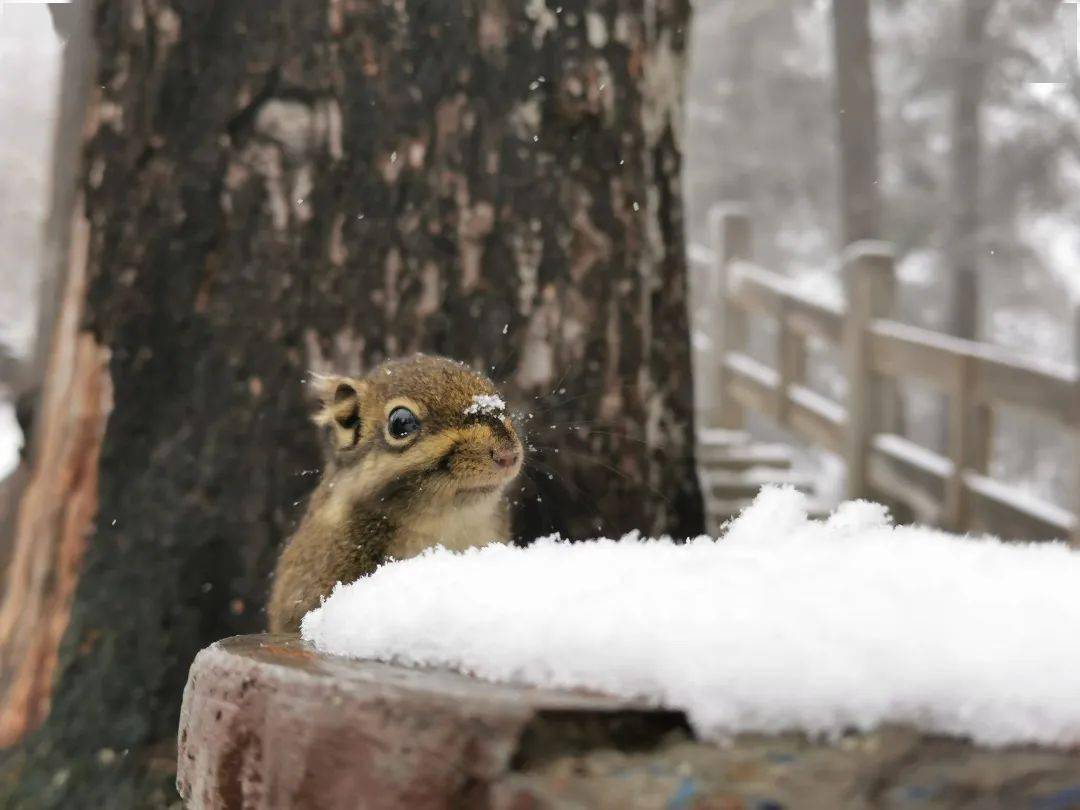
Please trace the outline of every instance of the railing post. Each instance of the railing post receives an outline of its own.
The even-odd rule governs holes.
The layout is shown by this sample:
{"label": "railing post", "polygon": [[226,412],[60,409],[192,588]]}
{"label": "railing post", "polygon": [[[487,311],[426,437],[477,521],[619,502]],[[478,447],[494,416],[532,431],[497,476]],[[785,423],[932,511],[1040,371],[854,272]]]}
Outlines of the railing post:
{"label": "railing post", "polygon": [[993,442],[994,415],[990,404],[973,397],[978,385],[977,374],[978,359],[970,355],[962,360],[962,372],[950,397],[948,408],[949,454],[954,466],[952,479],[947,483],[944,515],[946,527],[957,532],[970,531],[972,527],[969,490],[964,478],[964,470],[971,470],[983,476],[989,476]]}
{"label": "railing post", "polygon": [[713,207],[710,216],[710,226],[717,263],[720,326],[716,360],[718,371],[719,426],[726,429],[740,429],[744,427],[743,409],[730,395],[729,376],[726,372],[726,360],[728,352],[744,350],[747,337],[746,314],[730,300],[731,265],[737,260],[750,260],[752,253],[752,224],[747,208],[742,204],[729,203]]}
{"label": "railing post", "polygon": [[[967,443],[967,453],[965,464],[968,468],[982,475],[989,475],[993,446],[993,435],[994,417],[992,408],[988,403],[980,401],[972,401],[971,410],[967,420],[967,429],[969,436]],[[974,368],[968,375],[974,384]]]}
{"label": "railing post", "polygon": [[892,316],[895,306],[896,286],[892,245],[884,242],[865,240],[850,244],[844,251],[842,261],[848,308],[844,329],[844,342],[848,388],[846,460],[848,497],[865,498],[870,495],[867,471],[870,446],[873,436],[879,429],[883,409],[887,401],[886,387],[874,372],[870,352],[868,328],[874,319]]}
{"label": "railing post", "polygon": [[976,384],[977,358],[971,354],[960,357],[960,373],[948,395],[948,454],[953,466],[952,476],[946,483],[943,521],[944,527],[956,532],[962,532],[970,529],[970,508],[968,487],[965,481],[965,471],[970,468],[985,473],[985,445],[988,437],[981,435],[985,429],[985,405],[976,402],[973,396]]}
{"label": "railing post", "polygon": [[780,381],[778,392],[779,399],[778,418],[780,425],[786,427],[790,425],[791,398],[793,387],[805,382],[807,359],[806,339],[791,328],[789,318],[789,299],[785,297],[782,301],[778,323],[778,350]]}

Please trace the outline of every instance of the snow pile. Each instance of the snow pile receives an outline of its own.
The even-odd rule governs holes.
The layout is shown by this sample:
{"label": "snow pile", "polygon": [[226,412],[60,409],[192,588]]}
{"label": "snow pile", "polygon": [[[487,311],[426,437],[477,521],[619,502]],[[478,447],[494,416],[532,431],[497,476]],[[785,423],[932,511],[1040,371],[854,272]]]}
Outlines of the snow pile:
{"label": "snow pile", "polygon": [[731,526],[721,542],[703,537],[684,545],[629,537],[571,545],[547,538],[526,549],[496,545],[455,554],[441,549],[381,567],[370,577],[336,589],[323,606],[304,617],[303,636],[325,652],[461,669],[485,678],[560,687],[585,687],[685,708],[698,731],[708,737],[735,731],[803,730],[828,735],[890,722],[910,723],[931,732],[968,736],[981,743],[1080,744],[1080,554],[1061,544],[1017,545],[952,536],[934,530],[892,527],[884,507],[866,502],[845,503],[824,523],[807,519],[805,496],[788,489],[768,489]]}
{"label": "snow pile", "polygon": [[481,394],[473,396],[471,404],[464,411],[464,415],[473,415],[477,414],[490,415],[498,415],[505,411],[506,405],[503,399],[497,395],[489,395]]}

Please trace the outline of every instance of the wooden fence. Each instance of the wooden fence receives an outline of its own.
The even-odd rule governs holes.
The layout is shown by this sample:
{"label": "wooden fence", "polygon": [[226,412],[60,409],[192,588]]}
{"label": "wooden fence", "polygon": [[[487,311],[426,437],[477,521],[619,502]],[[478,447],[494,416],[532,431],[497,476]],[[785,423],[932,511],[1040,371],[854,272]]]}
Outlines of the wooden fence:
{"label": "wooden fence", "polygon": [[[892,249],[887,243],[863,241],[850,245],[843,255],[844,302],[829,304],[797,292],[787,277],[753,264],[751,220],[741,206],[729,205],[715,208],[711,220],[715,242],[714,262],[721,312],[713,353],[717,366],[719,428],[742,428],[747,410],[765,416],[807,442],[838,454],[846,461],[849,498],[871,497],[906,506],[918,521],[958,531],[987,531],[1003,537],[1026,539],[1064,538],[1080,546],[1080,492],[1075,492],[1071,511],[1032,496],[989,476],[993,421],[996,408],[1011,406],[1038,412],[1060,424],[1063,442],[1080,442],[1080,376],[1076,368],[1019,357],[990,345],[962,340],[894,321],[896,286]],[[916,378],[944,393],[948,402],[948,456],[943,456],[894,432],[897,380]],[[833,401],[807,385],[808,340],[836,346],[844,360],[847,393],[845,402]],[[751,357],[747,350],[750,318],[770,318],[776,328],[776,368]],[[1072,457],[1080,490],[1080,452]]]}

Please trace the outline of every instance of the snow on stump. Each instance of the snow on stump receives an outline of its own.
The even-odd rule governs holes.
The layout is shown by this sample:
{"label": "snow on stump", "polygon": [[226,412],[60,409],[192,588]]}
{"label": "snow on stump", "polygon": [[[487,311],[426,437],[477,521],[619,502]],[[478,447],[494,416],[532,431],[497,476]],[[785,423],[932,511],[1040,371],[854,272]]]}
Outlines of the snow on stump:
{"label": "snow on stump", "polygon": [[844,505],[824,522],[808,518],[805,498],[790,489],[765,491],[717,540],[703,537],[683,545],[637,538],[576,544],[541,541],[526,549],[497,546],[457,554],[441,550],[384,566],[368,578],[339,588],[303,621],[304,638],[257,636],[225,640],[201,652],[192,667],[181,714],[178,786],[189,807],[198,808],[702,807],[717,808],[1002,807],[1080,808],[1080,553],[1061,544],[1013,544],[890,525],[883,507],[861,502]]}
{"label": "snow on stump", "polygon": [[385,565],[363,580],[338,586],[322,606],[304,616],[301,635],[325,653],[467,672],[491,681],[559,688],[583,688],[683,710],[699,737],[717,739],[736,733],[798,731],[827,737],[896,723],[989,745],[1080,745],[1080,554],[1063,543],[1006,543],[993,538],[960,537],[928,528],[892,526],[884,506],[862,501],[843,504],[825,520],[809,519],[807,497],[791,489],[767,489],[716,539],[702,536],[684,544],[631,537],[572,544],[545,538],[525,548],[497,545],[456,553],[437,548],[418,557]]}

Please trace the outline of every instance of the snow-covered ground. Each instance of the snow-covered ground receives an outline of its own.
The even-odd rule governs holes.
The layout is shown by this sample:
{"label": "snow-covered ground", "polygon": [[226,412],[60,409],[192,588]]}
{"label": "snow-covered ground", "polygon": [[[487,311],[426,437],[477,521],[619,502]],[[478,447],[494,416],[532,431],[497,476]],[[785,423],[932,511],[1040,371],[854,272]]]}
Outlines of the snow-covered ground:
{"label": "snow-covered ground", "polygon": [[730,732],[796,729],[823,735],[896,721],[989,744],[1021,743],[1077,744],[1080,740],[1080,554],[1060,544],[1018,545],[890,525],[883,506],[862,502],[844,504],[824,523],[807,519],[805,497],[789,489],[765,490],[719,542],[703,537],[684,545],[630,537],[571,545],[547,539],[525,549],[498,545],[458,554],[441,550],[384,566],[368,578],[338,588],[322,607],[304,617],[303,636],[328,653],[462,669],[484,678],[562,687],[585,687],[685,708],[698,731],[713,738]]}

